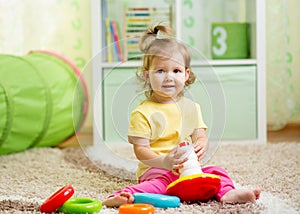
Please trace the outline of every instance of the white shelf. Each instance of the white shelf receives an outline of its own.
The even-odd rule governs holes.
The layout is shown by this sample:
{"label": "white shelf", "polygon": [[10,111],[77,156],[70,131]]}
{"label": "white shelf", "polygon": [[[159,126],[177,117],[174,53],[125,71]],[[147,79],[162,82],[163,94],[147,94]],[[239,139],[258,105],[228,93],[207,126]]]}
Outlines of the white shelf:
{"label": "white shelf", "polygon": [[[230,66],[249,65],[255,65],[257,64],[257,60],[255,59],[241,59],[237,60],[235,59],[233,60],[209,60],[203,61],[205,60],[193,61],[191,62],[191,66]],[[123,62],[102,62],[101,67],[104,68],[113,68],[117,67],[122,68],[132,68],[141,66],[141,61],[127,61]]]}
{"label": "white shelf", "polygon": [[193,61],[191,62],[191,66],[229,66],[246,65],[256,65],[257,63],[258,62],[254,59],[243,59],[239,60],[216,60],[198,61]]}
{"label": "white shelf", "polygon": [[102,62],[102,68],[112,68],[119,67],[126,68],[137,67],[141,66],[141,62],[139,61],[128,61],[124,62]]}
{"label": "white shelf", "polygon": [[[256,70],[256,82],[255,87],[257,102],[257,111],[256,115],[257,125],[257,139],[251,140],[251,142],[266,143],[266,102],[265,57],[265,8],[266,0],[243,0],[229,1],[217,0],[213,2],[202,0],[200,1],[194,1],[194,4],[200,4],[208,6],[202,11],[200,18],[204,15],[209,15],[207,19],[196,23],[197,25],[195,29],[199,30],[199,35],[197,34],[197,39],[201,38],[199,44],[204,44],[204,51],[205,55],[209,55],[208,47],[209,43],[209,28],[210,22],[218,21],[214,19],[221,17],[215,17],[209,16],[210,10],[214,8],[212,4],[220,3],[222,21],[231,21],[228,12],[233,4],[238,3],[239,9],[243,11],[234,21],[245,21],[251,23],[251,58],[247,59],[215,60],[210,59],[200,60],[195,60],[191,62],[191,67],[218,66],[223,67],[238,66],[255,66]],[[99,82],[102,82],[102,74],[104,69],[121,68],[135,68],[141,66],[141,61],[128,61],[124,62],[93,62],[93,94],[98,94],[94,100],[94,141],[97,142],[101,139],[103,128],[102,129],[103,115],[103,95],[98,93]],[[98,56],[102,60],[101,51],[104,48],[102,43],[104,34],[101,25],[102,0],[91,0],[92,14],[92,38],[93,56]],[[183,25],[185,19],[187,19],[190,13],[185,13],[190,9],[182,7],[183,3],[181,0],[172,0],[172,5],[175,6],[173,20],[177,39],[187,41],[187,36],[192,35],[192,32],[187,32]],[[117,19],[122,22],[122,15]],[[200,24],[203,24],[202,28],[198,29]],[[191,12],[197,13],[197,9]],[[121,7],[122,1],[120,3],[118,7]],[[108,10],[111,11],[121,11],[119,10]],[[246,138],[245,141],[250,142]],[[133,2],[135,5],[135,1],[130,1]]]}

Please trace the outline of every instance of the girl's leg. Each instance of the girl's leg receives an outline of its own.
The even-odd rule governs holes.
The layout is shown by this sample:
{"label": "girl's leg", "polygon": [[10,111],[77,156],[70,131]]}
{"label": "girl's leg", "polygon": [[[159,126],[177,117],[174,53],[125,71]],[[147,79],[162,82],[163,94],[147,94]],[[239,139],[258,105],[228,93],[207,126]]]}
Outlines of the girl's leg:
{"label": "girl's leg", "polygon": [[231,179],[228,174],[225,170],[224,168],[216,166],[209,166],[207,167],[203,167],[202,170],[205,173],[212,174],[220,176],[221,182],[221,186],[219,191],[215,197],[216,197],[219,202],[221,198],[224,194],[233,189],[235,189],[234,185]]}
{"label": "girl's leg", "polygon": [[132,194],[137,193],[149,193],[164,194],[166,193],[166,189],[169,184],[179,178],[170,171],[162,169],[154,168],[150,168],[139,180],[139,184],[134,185],[132,186],[128,186],[123,189],[116,192],[109,196],[109,197],[120,193],[121,192],[127,192]]}
{"label": "girl's leg", "polygon": [[179,177],[175,175],[170,171],[153,168],[150,168],[140,179],[139,184],[131,186],[128,186],[123,189],[116,192],[109,196],[108,197],[107,199],[103,201],[103,205],[110,207],[117,207],[121,205],[122,204],[129,203],[133,203],[134,201],[133,194],[136,193],[149,193],[164,194],[166,193],[166,189],[169,184],[178,178]]}
{"label": "girl's leg", "polygon": [[223,168],[215,166],[209,166],[211,167],[206,167],[202,168],[203,172],[212,174],[219,175],[221,179],[221,187],[219,191],[216,196],[217,200],[222,202],[229,203],[238,203],[255,202],[255,200],[259,199],[261,191],[259,188],[251,189],[235,189],[233,183],[228,174]]}

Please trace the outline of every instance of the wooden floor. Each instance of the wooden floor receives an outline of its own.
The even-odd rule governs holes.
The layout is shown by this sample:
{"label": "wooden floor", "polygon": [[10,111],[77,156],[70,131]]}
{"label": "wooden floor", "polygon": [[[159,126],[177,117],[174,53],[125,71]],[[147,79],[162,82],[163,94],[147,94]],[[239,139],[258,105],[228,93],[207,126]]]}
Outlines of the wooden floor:
{"label": "wooden floor", "polygon": [[57,147],[61,148],[70,147],[81,146],[92,145],[93,141],[92,133],[80,133],[75,136],[74,136],[67,140],[57,145]]}
{"label": "wooden floor", "polygon": [[289,124],[284,128],[282,130],[276,131],[268,131],[267,134],[267,138],[268,142],[272,143],[281,142],[300,142],[300,123],[292,123],[290,124]]}
{"label": "wooden floor", "polygon": [[[269,143],[284,142],[299,142],[300,144],[300,123],[295,123],[297,124],[288,124],[284,129],[277,131],[268,131],[267,134],[267,140]],[[61,148],[76,146],[85,145],[91,145],[93,141],[93,138],[91,133],[79,133],[77,137],[73,137],[62,143],[57,146]],[[78,142],[79,140],[80,144]]]}

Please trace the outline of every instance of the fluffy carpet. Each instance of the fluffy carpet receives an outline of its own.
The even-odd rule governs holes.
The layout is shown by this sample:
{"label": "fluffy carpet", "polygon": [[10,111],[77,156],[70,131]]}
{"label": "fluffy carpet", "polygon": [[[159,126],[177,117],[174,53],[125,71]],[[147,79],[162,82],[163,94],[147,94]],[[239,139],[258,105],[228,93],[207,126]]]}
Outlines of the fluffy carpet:
{"label": "fluffy carpet", "polygon": [[[79,147],[62,149],[56,148],[37,148],[14,154],[4,156],[0,156],[0,213],[39,213],[39,207],[43,201],[60,188],[71,183],[75,190],[74,197],[89,197],[103,200],[108,194],[125,186],[135,183],[135,181],[125,180],[115,177],[109,175],[96,164],[92,162],[87,158]],[[260,187],[262,190],[261,198],[254,204],[250,203],[242,204],[224,204],[211,200],[205,203],[183,204],[178,208],[166,209],[160,209],[156,208],[155,213],[260,213],[300,213],[300,193],[299,182],[300,174],[299,163],[300,143],[279,143],[275,144],[249,144],[245,145],[231,144],[222,144],[208,164],[222,166],[227,170],[239,188],[245,188]],[[118,209],[110,209],[103,207],[100,213],[118,213]]]}

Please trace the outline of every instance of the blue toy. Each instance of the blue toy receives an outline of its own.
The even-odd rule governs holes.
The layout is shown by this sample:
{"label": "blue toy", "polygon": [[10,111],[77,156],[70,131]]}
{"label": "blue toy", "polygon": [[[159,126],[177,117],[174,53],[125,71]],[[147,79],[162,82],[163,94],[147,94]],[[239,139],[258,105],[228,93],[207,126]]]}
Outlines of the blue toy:
{"label": "blue toy", "polygon": [[160,194],[142,193],[137,193],[133,194],[135,204],[150,204],[154,206],[154,207],[163,208],[175,208],[180,206],[180,199],[176,196],[172,196]]}

